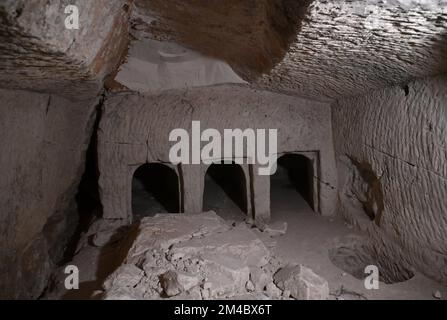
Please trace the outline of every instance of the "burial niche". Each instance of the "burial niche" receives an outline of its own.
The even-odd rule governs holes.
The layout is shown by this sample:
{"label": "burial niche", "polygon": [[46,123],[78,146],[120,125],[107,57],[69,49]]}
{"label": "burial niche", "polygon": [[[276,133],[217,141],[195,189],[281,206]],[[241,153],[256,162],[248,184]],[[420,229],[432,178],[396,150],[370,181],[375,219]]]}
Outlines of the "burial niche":
{"label": "burial niche", "polygon": [[213,210],[221,216],[227,219],[243,220],[247,214],[247,181],[243,170],[240,165],[233,163],[227,163],[219,162],[211,165],[208,169],[205,178],[205,183],[203,203],[203,207],[204,211]]}
{"label": "burial niche", "polygon": [[168,166],[160,163],[151,163],[142,165],[135,171],[132,182],[132,210],[135,221],[147,216],[152,216],[158,213],[180,213],[179,179],[176,171]]}
{"label": "burial niche", "polygon": [[271,176],[270,190],[271,200],[271,209],[273,213],[276,210],[298,210],[306,206],[310,206],[314,211],[314,188],[313,177],[314,175],[312,162],[307,156],[296,154],[286,154],[278,158],[277,165],[277,170],[275,174]]}

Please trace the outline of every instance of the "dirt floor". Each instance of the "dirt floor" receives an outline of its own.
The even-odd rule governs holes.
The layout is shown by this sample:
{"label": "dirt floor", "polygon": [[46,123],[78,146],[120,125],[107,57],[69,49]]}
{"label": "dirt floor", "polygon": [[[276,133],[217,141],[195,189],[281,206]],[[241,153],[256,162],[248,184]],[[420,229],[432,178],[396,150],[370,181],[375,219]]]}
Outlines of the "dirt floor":
{"label": "dirt floor", "polygon": [[368,299],[434,299],[433,295],[436,291],[440,291],[443,297],[447,297],[447,288],[435,282],[420,274],[416,274],[413,278],[407,281],[390,285],[380,282],[379,290],[365,290],[364,281],[357,279],[334,265],[329,258],[328,249],[333,248],[337,240],[356,234],[353,229],[338,218],[326,218],[315,214],[301,197],[296,195],[295,191],[291,189],[272,188],[272,199],[277,200],[272,202],[272,222],[281,221],[287,221],[288,225],[287,233],[277,239],[277,245],[273,250],[278,256],[291,261],[301,263],[309,267],[316,273],[323,277],[329,282],[330,290],[334,298],[340,293],[345,292],[346,299],[355,298],[350,292],[354,292],[363,296]]}

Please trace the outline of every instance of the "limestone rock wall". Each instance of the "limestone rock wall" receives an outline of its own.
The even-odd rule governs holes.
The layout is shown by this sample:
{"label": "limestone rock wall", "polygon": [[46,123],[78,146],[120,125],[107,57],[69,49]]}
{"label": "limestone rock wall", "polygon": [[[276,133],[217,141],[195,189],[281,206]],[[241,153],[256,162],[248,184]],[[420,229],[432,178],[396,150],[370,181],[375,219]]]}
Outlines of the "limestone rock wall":
{"label": "limestone rock wall", "polygon": [[256,82],[261,88],[321,99],[337,99],[348,96],[365,94],[370,90],[377,90],[423,77],[447,72],[447,2],[443,0],[435,0],[413,1],[409,0],[394,1],[336,0],[338,1],[316,0],[311,3],[301,27],[283,60]]}
{"label": "limestone rock wall", "polygon": [[0,180],[0,298],[37,298],[45,288],[53,265],[59,259],[67,239],[76,224],[76,209],[74,201],[77,187],[83,172],[86,150],[91,136],[97,99],[75,103],[54,95],[0,89],[0,170],[2,178]]}
{"label": "limestone rock wall", "polygon": [[[130,92],[111,95],[106,100],[98,134],[99,140],[98,152],[100,175],[100,191],[105,218],[128,220],[132,218],[131,205],[131,183],[133,174],[138,167],[146,163],[166,163],[170,166],[169,151],[174,142],[169,142],[169,134],[173,129],[183,128],[190,133],[192,120],[200,121],[202,130],[210,128],[216,129],[223,135],[224,129],[278,129],[278,153],[301,153],[309,157],[314,163],[314,179],[319,201],[316,211],[329,215],[334,211],[336,196],[336,176],[333,150],[330,108],[329,104],[257,90],[235,85],[218,86],[168,92],[152,96],[145,96]],[[185,212],[192,213],[202,212],[203,184],[208,165],[197,165],[183,164],[175,168],[182,182],[182,186]],[[253,203],[254,217],[261,220],[268,219],[270,212],[270,176],[259,176],[257,169],[248,165],[242,165],[246,176],[247,186],[252,184],[252,194],[246,203]]]}
{"label": "limestone rock wall", "polygon": [[[125,0],[32,0],[5,0],[0,2],[0,82],[0,87],[55,93],[77,99],[96,96],[102,87],[102,79],[108,74],[114,71],[123,53],[127,49],[129,1]],[[79,10],[79,30],[68,30],[65,26],[65,20],[68,16],[64,9],[69,5],[76,5]]]}
{"label": "limestone rock wall", "polygon": [[132,27],[140,33],[144,33],[150,38],[162,41],[167,40],[178,42],[207,56],[225,61],[245,80],[250,80],[269,70],[282,59],[300,26],[301,20],[309,4],[310,0],[267,0],[245,1],[236,0],[216,1],[186,0],[172,0],[168,2],[164,0],[135,0],[135,9],[132,16]]}
{"label": "limestone rock wall", "polygon": [[395,87],[370,93],[366,95],[339,100],[332,108],[335,149],[339,176],[339,185],[341,205],[340,212],[347,218],[366,230],[376,241],[376,249],[388,248],[409,264],[435,279],[447,285],[447,75],[420,80],[403,87]]}
{"label": "limestone rock wall", "polygon": [[[147,39],[132,42],[126,61],[120,68],[115,79],[116,83],[130,90],[146,94],[157,93],[165,90],[176,89],[184,89],[192,87],[200,87],[226,83],[245,83],[231,68],[228,64],[222,61],[204,56],[197,52],[190,50],[175,43],[157,41]],[[116,86],[113,90],[117,91]]]}

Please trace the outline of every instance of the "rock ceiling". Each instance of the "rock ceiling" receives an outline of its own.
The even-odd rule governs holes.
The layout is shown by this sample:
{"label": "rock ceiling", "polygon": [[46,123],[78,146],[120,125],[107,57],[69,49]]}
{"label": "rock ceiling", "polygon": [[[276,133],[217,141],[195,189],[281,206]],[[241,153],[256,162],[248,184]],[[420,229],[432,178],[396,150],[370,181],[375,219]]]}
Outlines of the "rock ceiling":
{"label": "rock ceiling", "polygon": [[311,7],[301,29],[282,62],[269,73],[261,77],[256,84],[266,88],[314,97],[331,98],[360,94],[372,89],[377,89],[396,84],[404,84],[413,79],[447,72],[447,1],[442,5],[430,7],[410,6],[405,8],[383,4],[366,7],[362,1],[353,2],[343,1],[315,1]]}
{"label": "rock ceiling", "polygon": [[447,72],[447,0],[372,0],[368,1],[242,0],[177,0],[93,1],[73,0],[81,12],[81,30],[63,30],[63,1],[55,0],[17,1],[5,0],[0,5],[0,86],[61,93],[79,96],[96,90],[106,75],[114,76],[127,53],[128,38],[132,42],[145,39],[174,42],[210,58],[226,62],[240,77],[254,87],[324,100],[331,100],[339,97],[361,94],[367,91],[397,84],[403,85],[413,79]]}

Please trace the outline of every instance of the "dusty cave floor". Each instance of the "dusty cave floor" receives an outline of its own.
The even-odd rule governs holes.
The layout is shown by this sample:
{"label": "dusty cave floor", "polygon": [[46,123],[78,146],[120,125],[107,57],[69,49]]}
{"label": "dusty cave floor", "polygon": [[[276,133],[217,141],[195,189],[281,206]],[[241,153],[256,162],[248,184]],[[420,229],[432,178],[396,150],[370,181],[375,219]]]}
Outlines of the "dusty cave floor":
{"label": "dusty cave floor", "polygon": [[304,264],[328,281],[331,294],[338,294],[341,288],[349,292],[354,292],[370,299],[434,299],[433,294],[439,290],[445,299],[447,292],[447,288],[435,282],[421,274],[417,274],[411,279],[404,282],[388,285],[380,281],[379,290],[369,290],[365,289],[363,280],[357,279],[334,265],[329,258],[328,249],[333,248],[335,241],[353,235],[360,235],[339,218],[328,218],[316,215],[301,197],[291,196],[295,190],[277,190],[274,196],[278,201],[272,202],[272,223],[279,221],[287,221],[288,225],[287,233],[277,239],[277,244],[272,251],[279,257]]}
{"label": "dusty cave floor", "polygon": [[[316,215],[295,190],[285,185],[279,185],[272,189],[272,224],[287,222],[287,232],[283,235],[272,238],[268,234],[258,232],[259,237],[271,251],[285,263],[295,263],[305,265],[328,281],[330,292],[330,299],[435,299],[433,295],[438,290],[444,300],[447,296],[447,288],[435,282],[420,274],[416,274],[410,280],[393,284],[386,284],[381,281],[379,290],[369,290],[365,289],[363,280],[359,280],[333,264],[329,257],[328,250],[334,247],[337,240],[354,235],[360,235],[338,217],[329,218]],[[90,235],[89,241],[79,246],[81,248],[69,264],[78,266],[80,273],[80,290],[67,291],[63,288],[64,276],[64,267],[60,268],[55,274],[53,282],[43,299],[98,299],[102,297],[102,285],[106,277],[114,271],[122,262],[130,246],[111,242],[104,246],[95,246]],[[242,222],[245,218],[244,214],[225,194],[218,186],[211,183],[209,187],[210,191],[205,197],[206,206],[210,209],[214,210],[223,218],[228,221]],[[155,208],[162,209],[156,203],[150,210]],[[96,239],[96,244],[101,244],[101,239]]]}

